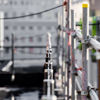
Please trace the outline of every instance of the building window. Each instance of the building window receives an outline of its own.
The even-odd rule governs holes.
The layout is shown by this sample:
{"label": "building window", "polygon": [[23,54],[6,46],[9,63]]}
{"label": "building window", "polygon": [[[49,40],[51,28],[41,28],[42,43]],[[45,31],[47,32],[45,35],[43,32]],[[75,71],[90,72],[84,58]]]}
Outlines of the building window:
{"label": "building window", "polygon": [[29,2],[27,0],[26,5],[29,5]]}
{"label": "building window", "polygon": [[22,53],[25,53],[25,50],[23,48],[19,51]]}
{"label": "building window", "polygon": [[21,5],[24,5],[24,1],[21,1]]}
{"label": "building window", "polygon": [[42,42],[42,37],[38,36],[40,37],[37,38],[38,42]]}
{"label": "building window", "polygon": [[6,52],[8,55],[9,51],[9,48],[6,48],[5,50],[5,54]]}
{"label": "building window", "polygon": [[5,26],[5,30],[8,30],[10,28],[7,26]]}
{"label": "building window", "polygon": [[33,42],[33,37],[29,37],[29,41],[32,42]]}
{"label": "building window", "polygon": [[51,26],[47,26],[47,30],[51,30]]}
{"label": "building window", "polygon": [[17,26],[13,26],[13,29],[16,30],[17,30]]}
{"label": "building window", "polygon": [[25,26],[21,26],[21,29],[24,30],[25,28]]}
{"label": "building window", "polygon": [[34,53],[33,52],[33,48],[30,48],[29,51],[30,54]]}
{"label": "building window", "polygon": [[[35,15],[33,15],[28,17],[30,17],[31,20],[34,16]],[[31,12],[28,14],[33,14],[33,12]]]}
{"label": "building window", "polygon": [[14,17],[16,17],[16,12],[13,12],[12,15]]}
{"label": "building window", "polygon": [[14,3],[11,1],[8,3],[11,5]]}
{"label": "building window", "polygon": [[25,37],[21,37],[21,41],[24,42],[25,41]]}
{"label": "building window", "polygon": [[5,39],[8,43],[9,41],[10,40],[8,36],[6,36]]}
{"label": "building window", "polygon": [[42,29],[42,26],[37,26],[37,29],[40,30]]}
{"label": "building window", "polygon": [[8,17],[8,13],[6,11],[4,14],[5,17]]}
{"label": "building window", "polygon": [[29,29],[32,30],[33,28],[33,26],[29,26]]}
{"label": "building window", "polygon": [[15,0],[14,4],[17,5],[17,2]]}
{"label": "building window", "polygon": [[17,40],[17,37],[14,37],[14,41],[17,42],[18,38]]}

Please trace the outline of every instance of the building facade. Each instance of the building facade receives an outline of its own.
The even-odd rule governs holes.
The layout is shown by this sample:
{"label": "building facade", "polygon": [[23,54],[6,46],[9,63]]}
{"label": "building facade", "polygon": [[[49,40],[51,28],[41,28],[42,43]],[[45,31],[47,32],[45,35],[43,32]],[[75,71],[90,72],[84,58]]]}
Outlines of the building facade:
{"label": "building facade", "polygon": [[[47,32],[50,32],[52,34],[52,44],[53,44],[53,46],[56,46],[57,44],[57,24],[59,23],[57,22],[57,16],[58,14],[57,13],[59,9],[53,11],[47,12],[46,13],[40,14],[34,16],[29,16],[30,17],[20,18],[20,19],[9,19],[9,20],[4,20],[4,44],[5,46],[11,46],[11,40],[13,39],[11,38],[11,34],[14,34],[14,40],[15,41],[14,44],[15,46],[17,45],[17,46],[46,46],[46,43],[47,43]],[[39,12],[57,6],[56,1],[52,0],[49,1],[49,0],[42,0],[41,3],[40,0],[0,0],[0,11],[4,12],[4,17],[16,17],[16,16],[23,16],[28,14],[31,14],[31,13],[36,13],[36,12]],[[32,62],[30,66],[34,65],[33,66],[36,66],[43,64],[44,61],[44,59],[43,59],[43,61],[41,60],[40,63],[38,63],[38,60],[36,60],[35,58],[39,59],[39,58],[45,58],[45,48],[17,48],[15,49],[15,59],[24,59],[23,61],[24,61],[24,63],[27,63],[23,65],[27,65],[28,63],[29,62],[30,65],[30,61],[27,61],[25,60],[26,58],[28,60],[31,59],[33,63]],[[11,48],[9,49],[9,48],[4,48],[3,55],[2,57],[0,57],[0,59],[11,59]],[[22,66],[23,66],[22,62],[19,63],[19,62],[16,61],[15,63],[16,65],[15,66],[21,66],[20,64],[22,64]],[[56,52],[56,50],[53,50],[53,53],[55,53]],[[53,56],[55,59],[56,55]],[[32,60],[32,59],[35,59],[35,60]]]}

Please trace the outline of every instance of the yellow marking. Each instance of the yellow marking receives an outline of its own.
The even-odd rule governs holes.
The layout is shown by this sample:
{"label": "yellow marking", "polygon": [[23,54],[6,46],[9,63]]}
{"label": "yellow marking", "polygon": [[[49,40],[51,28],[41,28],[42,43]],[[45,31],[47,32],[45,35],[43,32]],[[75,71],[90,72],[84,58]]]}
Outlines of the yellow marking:
{"label": "yellow marking", "polygon": [[82,4],[83,9],[84,8],[88,8],[88,4]]}

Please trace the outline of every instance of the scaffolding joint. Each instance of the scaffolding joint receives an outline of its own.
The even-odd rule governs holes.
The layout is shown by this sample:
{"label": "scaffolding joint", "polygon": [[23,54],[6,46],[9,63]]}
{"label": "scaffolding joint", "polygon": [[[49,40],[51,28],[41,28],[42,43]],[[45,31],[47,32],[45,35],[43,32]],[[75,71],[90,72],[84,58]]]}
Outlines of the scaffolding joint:
{"label": "scaffolding joint", "polygon": [[86,39],[82,40],[82,44],[86,44],[87,48],[91,47],[90,46],[90,37],[88,35]]}

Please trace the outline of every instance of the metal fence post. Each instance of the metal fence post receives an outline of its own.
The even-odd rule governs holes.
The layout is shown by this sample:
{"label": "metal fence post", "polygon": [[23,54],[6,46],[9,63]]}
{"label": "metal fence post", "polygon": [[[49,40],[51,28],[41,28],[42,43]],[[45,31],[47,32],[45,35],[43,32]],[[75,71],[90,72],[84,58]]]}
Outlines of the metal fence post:
{"label": "metal fence post", "polygon": [[[75,100],[75,60],[74,47],[74,38],[72,33],[71,42],[72,55],[71,60],[72,58],[72,100]],[[74,10],[71,10],[71,29],[74,30],[75,28],[74,14]]]}
{"label": "metal fence post", "polygon": [[12,63],[11,70],[12,76],[11,77],[11,81],[14,81],[15,80],[15,76],[14,63],[14,34],[12,34],[12,59],[11,57]]}
{"label": "metal fence post", "polygon": [[0,20],[0,51],[3,51],[4,41],[4,20],[2,18],[4,17],[4,13],[2,12],[0,12],[0,18],[3,20]]}
{"label": "metal fence post", "polygon": [[[98,69],[97,67],[98,75],[98,96],[100,100],[100,56],[99,58],[100,54],[100,50],[98,51],[97,52],[97,59]],[[97,20],[97,36],[100,37],[100,20]],[[100,38],[96,39],[100,42]]]}
{"label": "metal fence post", "polygon": [[98,69],[98,96],[100,100],[100,50],[98,51],[97,52],[96,56],[98,68],[97,71]]}
{"label": "metal fence post", "polygon": [[12,34],[12,50],[11,48],[12,52],[12,57],[11,60],[12,58],[12,63],[11,72],[13,72],[14,64],[14,34]]}
{"label": "metal fence post", "polygon": [[[66,84],[67,82],[66,86],[67,84],[67,100],[69,100],[70,95],[69,90],[70,92],[70,82],[69,84],[70,80],[70,47],[69,43],[70,39],[69,41],[70,37],[69,32],[68,34],[67,32],[66,37],[67,41],[66,39],[67,45],[67,63],[66,67],[67,73],[67,79]],[[71,27],[71,0],[68,0],[67,13],[67,22],[66,26],[68,31],[70,31]]]}
{"label": "metal fence post", "polygon": [[82,33],[83,39],[82,43],[83,41],[82,46],[82,62],[83,66],[82,79],[82,100],[87,100],[87,91],[88,84],[88,80],[87,76],[88,78],[87,67],[87,46],[86,45],[87,35],[89,31],[88,24],[88,16],[89,18],[88,13],[88,4],[84,4],[82,5],[83,9],[83,28]]}

